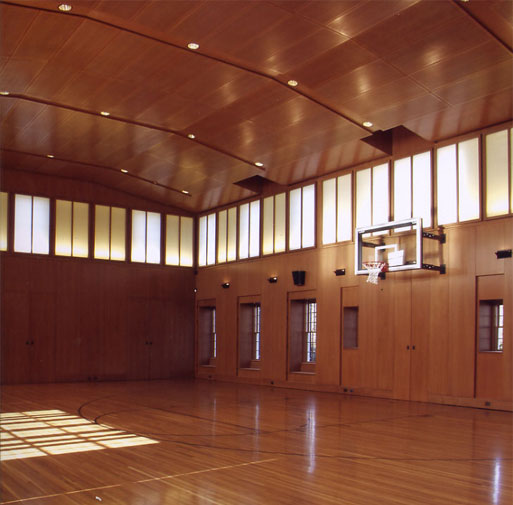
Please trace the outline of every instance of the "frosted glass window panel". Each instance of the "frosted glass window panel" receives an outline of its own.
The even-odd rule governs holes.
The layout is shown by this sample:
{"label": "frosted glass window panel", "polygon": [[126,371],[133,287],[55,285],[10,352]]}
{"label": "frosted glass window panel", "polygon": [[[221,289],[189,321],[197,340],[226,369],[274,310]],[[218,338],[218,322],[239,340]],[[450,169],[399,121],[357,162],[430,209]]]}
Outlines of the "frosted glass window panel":
{"label": "frosted glass window panel", "polygon": [[486,142],[486,216],[491,217],[506,214],[510,207],[508,200],[508,168],[508,130],[503,130],[485,136]]}
{"label": "frosted glass window panel", "polygon": [[[95,205],[95,218],[94,253],[94,258],[99,259],[110,259],[110,207],[101,205]],[[56,240],[56,255],[57,253],[57,238]]]}
{"label": "frosted glass window panel", "polygon": [[389,221],[389,168],[388,163],[373,167],[372,188],[372,224],[376,225],[377,224],[385,223]]}
{"label": "frosted glass window panel", "polygon": [[480,218],[480,204],[479,197],[480,193],[479,182],[479,138],[474,138],[458,144],[458,185],[459,221],[466,221]]}
{"label": "frosted glass window panel", "polygon": [[299,249],[301,246],[301,188],[290,191],[289,197],[289,249],[294,250]]}
{"label": "frosted glass window panel", "polygon": [[50,202],[49,198],[35,197],[33,199],[33,214],[32,223],[33,227],[32,232],[32,253],[49,254],[50,213]]}
{"label": "frosted glass window panel", "polygon": [[55,240],[55,254],[63,256],[71,256],[72,250],[72,202],[60,200],[56,200],[56,217]]}
{"label": "frosted glass window panel", "polygon": [[453,223],[457,221],[457,184],[456,161],[456,144],[437,149],[437,198],[438,220],[438,225]]}
{"label": "frosted glass window panel", "polygon": [[249,257],[255,257],[259,256],[260,252],[260,201],[258,200],[250,203],[250,225],[249,248]]}
{"label": "frosted glass window panel", "polygon": [[398,160],[394,162],[394,220],[396,221],[404,219],[408,219],[412,217],[412,200],[411,157]]}
{"label": "frosted glass window panel", "polygon": [[88,257],[89,253],[88,241],[89,239],[89,205],[86,203],[73,202],[73,256],[78,257]]}
{"label": "frosted glass window panel", "polygon": [[322,190],[323,199],[322,203],[323,209],[322,232],[322,240],[323,244],[331,244],[336,242],[337,223],[336,220],[337,215],[336,196],[336,192],[337,188],[336,183],[336,178],[323,181]]}
{"label": "frosted glass window panel", "polygon": [[302,248],[311,247],[315,245],[315,219],[316,215],[315,200],[315,185],[310,185],[302,188]]}
{"label": "frosted glass window panel", "polygon": [[8,193],[4,192],[0,192],[0,250],[5,251],[7,250],[8,242]]}
{"label": "frosted glass window panel", "polygon": [[513,129],[510,129],[510,187],[510,212],[513,213]]}
{"label": "frosted glass window panel", "polygon": [[146,262],[146,213],[143,211],[132,210],[132,233],[131,256],[131,260],[135,262]]}
{"label": "frosted glass window panel", "polygon": [[32,253],[32,197],[24,195],[15,195],[15,214],[14,237],[14,251]]}
{"label": "frosted glass window panel", "polygon": [[216,214],[212,213],[207,216],[207,265],[211,265],[215,264],[216,260]]}
{"label": "frosted glass window panel", "polygon": [[180,220],[180,266],[193,267],[193,225],[194,221],[192,217],[181,217]]}
{"label": "frosted glass window panel", "polygon": [[199,220],[198,246],[198,262],[199,266],[205,266],[206,262],[207,238],[207,216],[202,216]]}
{"label": "frosted glass window panel", "polygon": [[264,198],[263,203],[263,255],[273,254],[274,250],[274,197],[270,197]]}
{"label": "frosted glass window panel", "polygon": [[431,209],[432,208],[431,201],[431,153],[430,151],[413,156],[413,215],[410,217],[421,217],[423,227],[428,228],[432,226]]}
{"label": "frosted glass window panel", "polygon": [[361,170],[356,173],[356,227],[371,226],[371,168],[368,169]]}
{"label": "frosted glass window panel", "polygon": [[274,248],[274,252],[277,253],[285,251],[286,247],[286,193],[281,193],[275,196],[275,225]]}
{"label": "frosted glass window panel", "polygon": [[146,262],[156,264],[160,263],[161,251],[161,216],[159,213],[147,212],[147,233],[146,256]]}
{"label": "frosted glass window panel", "polygon": [[218,244],[217,259],[218,263],[222,263],[226,262],[227,258],[227,211],[223,210],[218,213]]}
{"label": "frosted glass window panel", "polygon": [[179,216],[173,215],[166,215],[166,250],[165,261],[166,265],[180,265],[179,231],[180,225],[180,220]]}
{"label": "frosted glass window panel", "polygon": [[233,207],[228,210],[228,232],[227,255],[227,260],[232,261],[236,260],[237,256],[237,208]]}
{"label": "frosted glass window panel", "polygon": [[249,252],[249,204],[244,204],[239,207],[239,258],[242,259],[248,258]]}
{"label": "frosted glass window panel", "polygon": [[352,231],[353,227],[352,220],[352,174],[347,174],[337,178],[337,241],[346,241],[352,239]]}
{"label": "frosted glass window panel", "polygon": [[110,249],[110,260],[124,261],[126,254],[126,210],[123,208],[112,207],[111,210]]}

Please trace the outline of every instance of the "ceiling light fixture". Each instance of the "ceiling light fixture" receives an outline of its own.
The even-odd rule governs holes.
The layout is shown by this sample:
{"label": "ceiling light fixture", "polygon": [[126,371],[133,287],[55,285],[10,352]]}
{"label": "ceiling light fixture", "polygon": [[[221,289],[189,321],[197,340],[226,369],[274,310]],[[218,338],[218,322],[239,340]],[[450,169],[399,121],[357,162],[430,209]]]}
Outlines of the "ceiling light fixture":
{"label": "ceiling light fixture", "polygon": [[287,83],[288,85],[292,87],[296,87],[298,85],[298,81],[294,80],[289,80]]}
{"label": "ceiling light fixture", "polygon": [[46,154],[47,158],[54,158],[54,155],[52,154],[47,154],[47,156]]}
{"label": "ceiling light fixture", "polygon": [[189,42],[191,43],[188,43],[187,47],[192,50],[196,50],[200,47],[198,43],[193,42]]}
{"label": "ceiling light fixture", "polygon": [[6,96],[10,94],[10,92],[8,91],[0,91],[0,95]]}
{"label": "ceiling light fixture", "polygon": [[100,113],[101,115],[106,117],[110,116],[110,112],[105,111],[101,111]]}
{"label": "ceiling light fixture", "polygon": [[120,169],[121,172],[124,173],[128,173],[128,170],[124,169]]}
{"label": "ceiling light fixture", "polygon": [[60,4],[58,7],[59,10],[63,12],[68,12],[72,10],[72,6],[68,4]]}
{"label": "ceiling light fixture", "polygon": [[255,162],[255,166],[259,167],[263,167],[264,166],[262,162]]}
{"label": "ceiling light fixture", "polygon": [[363,121],[363,126],[369,128],[373,126],[373,123],[369,121],[365,121],[364,123]]}
{"label": "ceiling light fixture", "polygon": [[182,190],[181,192],[186,195],[189,195],[189,191],[186,190]]}
{"label": "ceiling light fixture", "polygon": [[190,139],[195,139],[196,137],[194,134],[190,133],[186,136]]}

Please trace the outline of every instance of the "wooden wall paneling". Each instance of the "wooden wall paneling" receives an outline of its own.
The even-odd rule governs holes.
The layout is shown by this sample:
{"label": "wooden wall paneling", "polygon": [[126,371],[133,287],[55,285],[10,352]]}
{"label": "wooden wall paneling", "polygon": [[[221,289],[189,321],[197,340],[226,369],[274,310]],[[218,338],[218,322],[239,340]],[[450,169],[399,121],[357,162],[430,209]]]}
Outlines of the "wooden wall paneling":
{"label": "wooden wall paneling", "polygon": [[148,302],[147,324],[149,345],[149,379],[162,379],[169,378],[171,374],[172,364],[172,343],[170,339],[169,321],[168,314],[170,309],[168,300],[158,298],[150,298]]}
{"label": "wooden wall paneling", "polygon": [[137,296],[132,294],[128,298],[127,304],[128,334],[130,348],[129,377],[133,380],[145,380],[149,378],[149,337],[147,325],[148,303],[148,298],[141,296]]}
{"label": "wooden wall paneling", "polygon": [[495,254],[497,250],[513,248],[511,241],[507,239],[509,229],[509,234],[511,237],[511,229],[513,226],[513,218],[509,218],[487,221],[476,224],[476,243],[478,247],[476,249],[476,275],[485,275],[500,274],[504,273],[504,261],[498,261]]}
{"label": "wooden wall paneling", "polygon": [[[352,349],[343,348],[343,334],[341,334],[341,344],[342,348],[341,357],[341,386],[350,388],[361,383],[361,344],[360,340],[361,326],[361,313],[359,310],[358,319],[358,348]],[[342,307],[359,307],[359,286],[346,286],[341,288],[341,303]],[[343,319],[341,319],[341,325],[343,325]],[[357,283],[357,278],[353,280]]]}

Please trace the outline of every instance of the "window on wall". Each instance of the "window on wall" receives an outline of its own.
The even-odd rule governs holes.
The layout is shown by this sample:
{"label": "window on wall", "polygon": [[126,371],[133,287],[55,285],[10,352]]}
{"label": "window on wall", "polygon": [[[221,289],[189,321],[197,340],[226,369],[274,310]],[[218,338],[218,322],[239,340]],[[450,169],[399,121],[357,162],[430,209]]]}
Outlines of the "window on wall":
{"label": "window on wall", "polygon": [[304,350],[304,361],[308,363],[315,362],[316,360],[317,327],[317,305],[315,300],[309,300],[305,302],[305,327]]}
{"label": "window on wall", "polygon": [[240,302],[239,309],[239,366],[242,368],[259,368],[258,362],[261,358],[261,306],[259,302],[244,302]]}
{"label": "window on wall", "polygon": [[233,261],[237,259],[237,207],[233,207],[229,209],[220,211],[217,216],[218,222],[217,258],[217,263],[224,263],[228,261]]}
{"label": "window on wall", "polygon": [[354,349],[358,348],[358,307],[345,306],[347,307],[343,307],[343,347],[346,349]]}
{"label": "window on wall", "polygon": [[263,199],[263,254],[266,255],[282,252],[286,250],[286,194],[283,193],[268,197]]}
{"label": "window on wall", "polygon": [[389,222],[389,165],[386,163],[367,169],[356,171],[356,227],[367,226]]}
{"label": "window on wall", "polygon": [[62,256],[88,257],[89,253],[89,205],[85,203],[74,202],[62,200],[56,200],[56,217],[55,240],[55,254]]}
{"label": "window on wall", "polygon": [[503,352],[504,325],[504,307],[503,300],[480,300],[479,305],[479,350],[483,352]]}
{"label": "window on wall", "polygon": [[289,307],[289,368],[291,372],[313,372],[315,369],[315,365],[317,354],[317,306],[316,299],[312,298],[306,299],[291,299]]}
{"label": "window on wall", "polygon": [[158,213],[132,210],[132,232],[131,261],[138,262],[158,264],[161,260],[161,215]]}
{"label": "window on wall", "polygon": [[19,252],[45,254],[49,254],[49,246],[50,200],[47,198],[15,194],[14,251]]}
{"label": "window on wall", "polygon": [[166,215],[166,250],[165,261],[166,265],[193,266],[193,218],[173,215]]}
{"label": "window on wall", "polygon": [[258,200],[253,202],[240,205],[239,208],[239,259],[245,259],[249,257],[257,257],[260,253],[260,201]]}
{"label": "window on wall", "polygon": [[323,244],[329,244],[337,242],[352,240],[352,174],[350,173],[339,177],[323,181]]}
{"label": "window on wall", "polygon": [[472,220],[480,218],[479,177],[479,138],[469,140],[436,149],[437,169],[437,223],[441,225]]}
{"label": "window on wall", "polygon": [[95,227],[94,258],[120,261],[124,261],[126,257],[126,210],[122,208],[113,207],[101,205],[95,205]]}
{"label": "window on wall", "polygon": [[432,206],[431,191],[431,151],[430,151],[394,161],[393,168],[393,181],[394,185],[393,198],[393,218],[395,221],[418,217],[422,218],[423,227],[427,228],[432,226],[432,221],[431,212]]}
{"label": "window on wall", "polygon": [[199,222],[198,245],[198,262],[199,266],[212,265],[216,263],[216,214],[213,213],[206,216],[200,217]]}
{"label": "window on wall", "polygon": [[4,192],[0,192],[0,251],[6,251],[8,247],[8,194]]}
{"label": "window on wall", "polygon": [[306,186],[290,191],[289,196],[289,250],[296,250],[301,248],[312,247],[315,245],[315,218],[316,214],[315,203],[315,185]]}
{"label": "window on wall", "polygon": [[200,305],[198,308],[198,364],[205,366],[206,365],[214,366],[217,353],[216,307],[212,305],[209,304],[205,305]]}
{"label": "window on wall", "polygon": [[493,217],[513,213],[513,129],[498,131],[485,136],[485,205],[486,217]]}

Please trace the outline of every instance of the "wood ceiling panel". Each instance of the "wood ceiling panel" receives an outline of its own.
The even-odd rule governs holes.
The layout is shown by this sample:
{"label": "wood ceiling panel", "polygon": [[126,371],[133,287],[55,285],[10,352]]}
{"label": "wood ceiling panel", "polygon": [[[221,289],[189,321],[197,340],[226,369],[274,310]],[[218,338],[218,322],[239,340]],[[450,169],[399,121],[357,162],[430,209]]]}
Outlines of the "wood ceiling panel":
{"label": "wood ceiling panel", "polygon": [[25,33],[29,28],[31,24],[38,15],[37,11],[33,11],[24,9],[20,9],[4,4],[0,4],[0,19],[6,20],[0,31],[0,55],[5,56],[12,56]]}
{"label": "wood ceiling panel", "polygon": [[[110,16],[123,20],[127,20],[133,18],[148,5],[148,0],[131,0],[128,2],[125,0],[104,0],[99,2],[94,6],[93,6],[89,12],[90,15],[94,15],[100,13],[103,17]],[[176,4],[181,2],[172,1],[174,2],[160,2],[163,6],[160,8],[165,8],[171,4]],[[168,19],[165,16],[164,19]]]}
{"label": "wood ceiling panel", "polygon": [[287,0],[273,3],[280,6],[285,9],[320,23],[325,26],[328,26],[330,22],[340,17],[344,14],[354,9],[363,3],[362,0],[346,0],[342,2],[320,2],[316,1],[290,2]]}
{"label": "wood ceiling panel", "polygon": [[30,84],[24,91],[25,94],[39,98],[51,98],[55,96],[76,73],[76,68],[60,65],[58,61],[54,61],[46,64]]}
{"label": "wood ceiling panel", "polygon": [[11,126],[22,129],[28,125],[41,113],[47,108],[47,106],[40,104],[18,100],[11,98],[7,98],[1,97],[0,102],[6,102],[11,105],[9,112],[6,116],[3,117],[2,123],[3,127],[7,128]]}
{"label": "wood ceiling panel", "polygon": [[28,87],[35,77],[39,74],[45,63],[44,61],[36,61],[29,59],[10,58],[8,62],[5,64],[0,73],[0,80],[2,89],[8,90],[12,93],[23,93]]}

